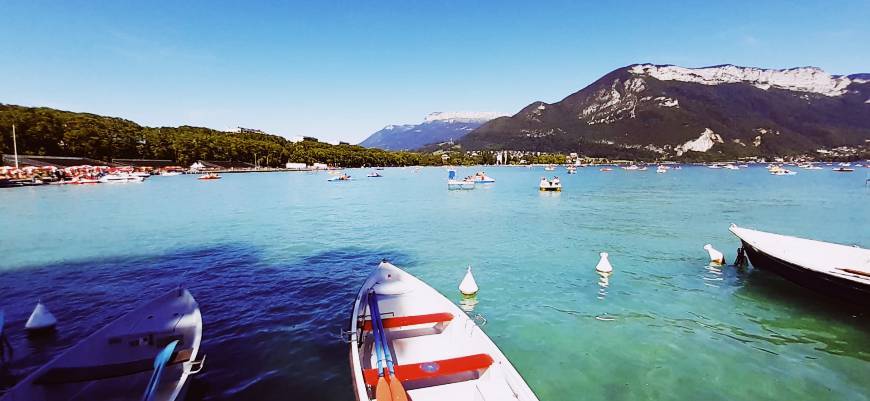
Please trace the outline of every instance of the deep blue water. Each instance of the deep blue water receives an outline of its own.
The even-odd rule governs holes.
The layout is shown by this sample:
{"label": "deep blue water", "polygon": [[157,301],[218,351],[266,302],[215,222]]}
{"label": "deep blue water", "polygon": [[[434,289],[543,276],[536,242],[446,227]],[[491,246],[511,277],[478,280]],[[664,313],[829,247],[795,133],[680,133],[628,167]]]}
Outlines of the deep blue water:
{"label": "deep blue water", "polygon": [[[582,170],[576,175],[560,174],[566,190],[560,194],[539,193],[536,188],[542,169],[487,168],[498,183],[471,191],[445,191],[445,169],[386,169],[384,178],[367,179],[363,170],[350,171],[357,181],[328,184],[325,173],[272,173],[225,175],[223,180],[202,183],[191,176],[154,177],[141,184],[19,188],[0,191],[0,309],[4,309],[15,358],[1,378],[5,386],[13,383],[70,345],[149,298],[178,285],[188,286],[203,310],[206,368],[194,382],[190,399],[295,399],[352,400],[346,346],[338,339],[359,286],[381,258],[389,259],[458,301],[457,287],[467,265],[473,265],[481,291],[475,311],[488,320],[485,328],[543,400],[638,400],[642,399],[867,400],[870,393],[870,321],[865,311],[817,296],[761,270],[709,267],[702,246],[711,242],[732,260],[738,243],[726,230],[730,222],[766,230],[870,247],[870,193],[862,170],[849,174],[800,170],[797,176],[773,177],[760,167],[736,172],[689,167],[670,173]],[[26,339],[21,329],[38,297],[44,301],[61,322],[55,337],[37,341]],[[593,270],[600,251],[609,251],[615,270],[605,287]]]}

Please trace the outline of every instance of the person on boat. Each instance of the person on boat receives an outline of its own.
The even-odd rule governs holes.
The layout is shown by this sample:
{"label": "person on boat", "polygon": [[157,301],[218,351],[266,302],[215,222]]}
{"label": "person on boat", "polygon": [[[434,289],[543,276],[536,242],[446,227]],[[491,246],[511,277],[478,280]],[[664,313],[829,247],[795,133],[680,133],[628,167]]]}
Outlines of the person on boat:
{"label": "person on boat", "polygon": [[552,181],[551,180],[552,185],[556,185],[560,184],[560,181],[558,177],[556,176],[555,175]]}

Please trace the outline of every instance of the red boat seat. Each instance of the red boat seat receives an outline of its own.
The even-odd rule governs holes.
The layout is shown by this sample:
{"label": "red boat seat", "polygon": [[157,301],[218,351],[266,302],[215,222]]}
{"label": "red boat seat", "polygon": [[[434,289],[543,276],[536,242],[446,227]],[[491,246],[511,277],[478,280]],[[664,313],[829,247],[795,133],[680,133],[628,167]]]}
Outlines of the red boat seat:
{"label": "red boat seat", "polygon": [[[388,318],[382,319],[384,329],[431,323],[441,323],[450,321],[455,317],[450,313],[443,312],[445,313],[437,313],[422,315],[408,316]],[[372,325],[371,320],[365,320],[363,327],[363,331],[372,331]]]}
{"label": "red boat seat", "polygon": [[[493,363],[493,359],[487,354],[476,354],[467,356],[436,361],[394,366],[396,377],[402,382],[447,376],[465,372],[486,369]],[[377,385],[378,377],[378,372],[376,368],[364,369],[363,373],[365,382],[368,386],[373,387]]]}

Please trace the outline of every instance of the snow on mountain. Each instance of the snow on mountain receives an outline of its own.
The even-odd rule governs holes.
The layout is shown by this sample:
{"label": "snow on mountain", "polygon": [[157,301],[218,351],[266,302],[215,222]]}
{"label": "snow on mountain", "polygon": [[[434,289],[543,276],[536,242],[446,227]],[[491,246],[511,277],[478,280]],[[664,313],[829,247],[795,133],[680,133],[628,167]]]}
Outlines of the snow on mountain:
{"label": "snow on mountain", "polygon": [[838,96],[846,93],[846,88],[853,82],[849,77],[828,75],[825,71],[815,67],[802,67],[782,70],[747,67],[740,67],[732,65],[698,68],[688,68],[670,65],[661,66],[649,64],[640,64],[629,67],[629,71],[636,75],[647,75],[663,81],[672,81],[692,82],[707,85],[714,85],[726,83],[748,83],[765,90],[772,87],[790,90],[816,93],[828,96]]}
{"label": "snow on mountain", "polygon": [[490,112],[433,112],[426,116],[424,123],[428,123],[436,121],[459,122],[463,123],[474,122],[483,123],[496,118],[507,115],[506,113]]}

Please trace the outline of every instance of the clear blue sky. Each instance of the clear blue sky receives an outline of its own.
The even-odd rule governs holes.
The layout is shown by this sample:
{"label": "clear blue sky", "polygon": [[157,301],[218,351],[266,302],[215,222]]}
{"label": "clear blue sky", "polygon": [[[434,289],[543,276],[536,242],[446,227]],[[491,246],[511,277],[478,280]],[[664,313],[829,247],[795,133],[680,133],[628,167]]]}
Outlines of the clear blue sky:
{"label": "clear blue sky", "polygon": [[0,1],[0,103],[36,105],[122,117],[150,126],[188,124],[222,129],[242,125],[287,136],[306,135],[357,142],[386,124],[419,122],[431,111],[496,111],[514,113],[534,100],[557,101],[617,67],[640,62],[700,66],[728,63],[773,68],[813,65],[835,74],[870,72],[870,1],[750,1],[542,2],[349,1],[345,2],[167,1]]}

